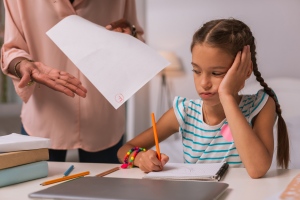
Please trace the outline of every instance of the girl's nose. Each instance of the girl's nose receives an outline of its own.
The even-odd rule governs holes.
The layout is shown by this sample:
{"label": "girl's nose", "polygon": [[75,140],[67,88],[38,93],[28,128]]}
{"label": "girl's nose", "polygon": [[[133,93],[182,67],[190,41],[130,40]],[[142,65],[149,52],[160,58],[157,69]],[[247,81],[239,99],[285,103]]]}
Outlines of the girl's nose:
{"label": "girl's nose", "polygon": [[206,76],[203,76],[201,79],[200,83],[202,88],[206,90],[210,89],[212,86],[212,84],[210,78]]}

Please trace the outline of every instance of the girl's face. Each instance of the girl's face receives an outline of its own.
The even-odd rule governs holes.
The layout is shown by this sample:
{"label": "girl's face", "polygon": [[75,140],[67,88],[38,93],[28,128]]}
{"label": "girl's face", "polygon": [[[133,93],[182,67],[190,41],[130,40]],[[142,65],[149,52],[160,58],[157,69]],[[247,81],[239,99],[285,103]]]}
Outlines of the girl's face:
{"label": "girl's face", "polygon": [[219,86],[225,75],[231,66],[234,60],[234,57],[219,48],[212,47],[206,44],[196,44],[192,50],[192,64],[194,75],[194,81],[197,92],[204,102],[211,104],[209,105],[214,105],[220,103],[219,99],[218,90]]}

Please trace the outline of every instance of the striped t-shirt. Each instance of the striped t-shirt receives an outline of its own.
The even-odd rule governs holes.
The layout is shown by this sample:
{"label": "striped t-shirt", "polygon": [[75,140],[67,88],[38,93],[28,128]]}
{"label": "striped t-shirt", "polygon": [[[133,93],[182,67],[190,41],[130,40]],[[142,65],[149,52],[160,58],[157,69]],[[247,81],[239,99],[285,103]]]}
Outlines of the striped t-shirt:
{"label": "striped t-shirt", "polygon": [[[223,138],[220,131],[223,125],[228,124],[226,117],[219,125],[209,126],[203,120],[202,107],[203,103],[202,99],[190,100],[177,96],[174,100],[173,105],[176,116],[180,126],[179,131],[182,136],[184,163],[210,163],[226,161],[231,167],[244,167],[235,145],[234,141],[228,141]],[[269,96],[262,90],[258,90],[257,94],[251,95],[243,95],[239,105],[239,107],[249,124],[252,126],[251,120],[258,114],[265,104]]]}

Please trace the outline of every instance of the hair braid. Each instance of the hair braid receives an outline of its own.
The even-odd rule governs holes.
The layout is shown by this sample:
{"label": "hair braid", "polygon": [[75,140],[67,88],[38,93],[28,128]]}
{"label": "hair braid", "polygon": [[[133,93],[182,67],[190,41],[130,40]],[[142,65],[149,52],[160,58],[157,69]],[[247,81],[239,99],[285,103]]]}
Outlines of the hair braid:
{"label": "hair braid", "polygon": [[274,92],[263,79],[260,72],[259,71],[257,66],[255,54],[256,54],[255,49],[255,44],[253,44],[254,48],[252,49],[251,50],[251,54],[253,65],[253,72],[256,77],[256,79],[264,89],[264,90],[275,102],[276,110],[277,116],[278,114],[277,131],[277,147],[278,145],[277,152],[277,165],[286,168],[288,168],[289,160],[290,160],[289,151],[289,139],[288,137],[286,124],[282,116],[282,112],[281,107]]}

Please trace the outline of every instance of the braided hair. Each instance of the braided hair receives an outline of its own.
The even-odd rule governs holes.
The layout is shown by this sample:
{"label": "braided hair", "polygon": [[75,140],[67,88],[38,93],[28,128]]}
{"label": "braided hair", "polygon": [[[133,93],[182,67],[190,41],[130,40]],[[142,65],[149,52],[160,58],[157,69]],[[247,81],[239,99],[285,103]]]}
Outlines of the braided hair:
{"label": "braided hair", "polygon": [[244,46],[249,45],[251,53],[251,58],[253,65],[253,72],[257,80],[263,88],[266,93],[275,101],[276,108],[276,112],[278,116],[277,131],[277,136],[278,140],[277,147],[277,165],[283,168],[288,168],[290,158],[289,153],[289,142],[287,129],[286,124],[282,116],[281,108],[279,103],[274,92],[263,79],[258,69],[256,57],[256,50],[255,39],[250,29],[246,24],[241,21],[231,18],[229,19],[223,19],[213,20],[206,23],[194,34],[193,39],[191,45],[191,51],[196,44],[201,44],[205,43],[213,47],[221,48],[226,52],[235,57],[238,52],[242,50]]}

